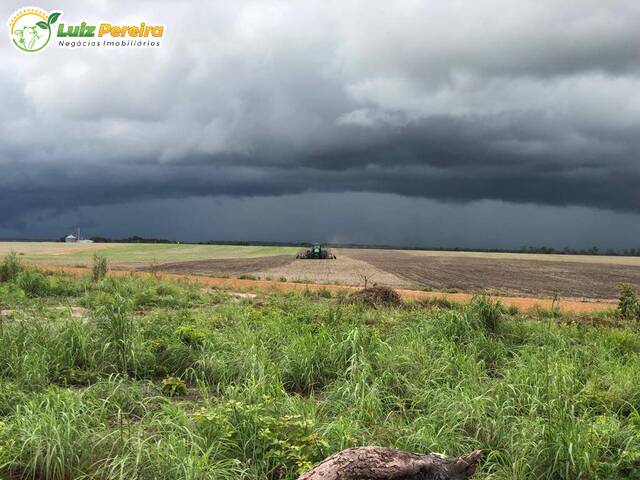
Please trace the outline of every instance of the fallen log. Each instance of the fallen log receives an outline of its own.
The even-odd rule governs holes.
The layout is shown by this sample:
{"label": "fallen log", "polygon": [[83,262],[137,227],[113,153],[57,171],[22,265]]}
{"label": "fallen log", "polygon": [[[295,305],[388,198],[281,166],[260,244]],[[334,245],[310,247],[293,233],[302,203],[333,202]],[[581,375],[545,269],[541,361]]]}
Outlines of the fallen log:
{"label": "fallen log", "polygon": [[474,474],[478,463],[481,457],[481,451],[477,450],[469,454],[458,457],[447,457],[438,453],[424,454],[411,453],[393,449],[380,447],[360,447],[343,450],[332,455],[298,478],[299,480],[461,480],[469,478]]}

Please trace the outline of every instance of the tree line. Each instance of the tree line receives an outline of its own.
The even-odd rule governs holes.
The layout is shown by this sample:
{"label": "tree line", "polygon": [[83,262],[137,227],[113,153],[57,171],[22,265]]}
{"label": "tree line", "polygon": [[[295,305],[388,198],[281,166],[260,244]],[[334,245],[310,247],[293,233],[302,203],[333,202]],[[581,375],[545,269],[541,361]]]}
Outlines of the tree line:
{"label": "tree line", "polygon": [[[445,251],[503,253],[549,254],[564,255],[594,255],[628,256],[635,257],[640,256],[640,247],[616,250],[612,249],[601,249],[597,246],[581,249],[566,247],[559,249],[553,247],[524,245],[517,249],[483,248],[431,247],[416,245],[405,246],[370,244],[344,243],[324,243],[327,247],[338,248],[390,249],[399,250],[422,250]],[[172,244],[217,245],[255,246],[309,246],[313,242],[284,242],[262,241],[214,240],[203,242],[182,242],[174,240],[133,235],[129,237],[117,239],[100,236],[89,237],[95,243],[153,243]],[[64,242],[64,236],[58,240]]]}

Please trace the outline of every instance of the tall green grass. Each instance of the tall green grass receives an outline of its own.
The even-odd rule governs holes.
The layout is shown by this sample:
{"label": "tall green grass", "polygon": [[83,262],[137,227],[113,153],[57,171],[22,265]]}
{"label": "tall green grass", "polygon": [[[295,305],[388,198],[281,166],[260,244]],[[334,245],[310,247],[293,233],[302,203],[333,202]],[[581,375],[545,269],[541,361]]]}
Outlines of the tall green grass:
{"label": "tall green grass", "polygon": [[4,257],[0,265],[0,282],[5,282],[13,280],[18,274],[22,271],[23,267],[18,256],[14,251]]}
{"label": "tall green grass", "polygon": [[108,262],[107,258],[97,253],[95,253],[93,257],[92,277],[94,281],[99,281],[105,278],[108,272]]}
{"label": "tall green grass", "polygon": [[[640,461],[640,337],[635,323],[599,327],[559,322],[554,313],[534,319],[508,311],[485,297],[466,305],[409,306],[371,310],[361,305],[345,305],[334,299],[288,293],[241,301],[220,293],[202,292],[194,285],[141,278],[72,279],[64,276],[22,272],[0,286],[0,302],[16,311],[0,325],[0,478],[93,479],[218,479],[271,480],[292,479],[315,462],[340,449],[358,445],[375,444],[422,452],[436,451],[455,455],[479,448],[486,453],[477,479],[565,479],[636,478]],[[87,308],[81,319],[71,315],[69,305]],[[41,275],[36,281],[23,275]]]}

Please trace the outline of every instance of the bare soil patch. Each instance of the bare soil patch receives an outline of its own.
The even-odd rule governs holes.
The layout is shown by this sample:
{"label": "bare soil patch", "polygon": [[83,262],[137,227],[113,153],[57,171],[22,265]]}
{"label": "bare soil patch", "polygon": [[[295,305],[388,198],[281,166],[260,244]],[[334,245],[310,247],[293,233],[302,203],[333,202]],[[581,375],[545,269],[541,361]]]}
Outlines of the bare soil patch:
{"label": "bare soil patch", "polygon": [[294,260],[286,264],[256,272],[261,278],[270,277],[274,279],[285,278],[290,281],[302,281],[327,284],[335,283],[358,286],[379,284],[395,288],[406,288],[411,286],[411,282],[401,278],[393,273],[382,270],[368,262],[352,258],[346,255],[339,254],[335,260]]}
{"label": "bare soil patch", "polygon": [[[270,278],[276,280],[284,279],[288,281],[329,284],[335,283],[358,286],[379,284],[396,288],[411,287],[411,282],[388,272],[381,270],[368,262],[362,261],[343,255],[334,260],[304,260],[296,259],[290,255],[280,255],[251,258],[218,259],[165,263],[160,264],[153,267],[138,265],[138,270],[183,274],[222,276],[250,275],[259,278]],[[136,267],[129,265],[115,265],[127,269]]]}
{"label": "bare soil patch", "polygon": [[381,270],[392,273],[410,282],[414,288],[428,288],[441,290],[452,289],[468,292],[485,292],[504,295],[547,296],[559,295],[561,297],[597,299],[611,299],[616,297],[619,283],[629,283],[640,287],[640,267],[625,265],[610,265],[599,263],[546,261],[536,260],[507,260],[446,256],[422,256],[395,250],[374,250],[354,249],[341,251],[340,253],[371,264]]}
{"label": "bare soil patch", "polygon": [[162,272],[181,274],[215,275],[220,276],[250,274],[255,275],[259,272],[278,267],[285,267],[294,261],[293,257],[289,255],[280,255],[276,256],[270,256],[251,258],[216,259],[166,263],[161,264],[152,268],[148,267],[141,268],[141,270],[148,271],[152,270]]}

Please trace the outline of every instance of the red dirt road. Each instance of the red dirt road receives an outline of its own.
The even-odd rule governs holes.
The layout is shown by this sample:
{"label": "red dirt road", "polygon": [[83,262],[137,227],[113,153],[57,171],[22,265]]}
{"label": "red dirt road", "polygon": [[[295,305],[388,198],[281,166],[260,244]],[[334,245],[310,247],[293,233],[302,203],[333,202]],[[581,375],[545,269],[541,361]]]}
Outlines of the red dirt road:
{"label": "red dirt road", "polygon": [[[170,280],[179,280],[193,282],[205,286],[229,290],[244,290],[265,292],[278,291],[316,291],[324,289],[334,292],[344,291],[349,292],[358,291],[359,287],[335,285],[323,285],[311,283],[301,283],[229,278],[219,278],[195,275],[162,273],[154,274],[147,272],[124,270],[111,270],[110,275],[121,276],[133,275],[138,276],[150,276]],[[605,311],[616,307],[616,303],[599,301],[578,301],[571,299],[560,298],[557,304],[558,308],[563,311],[584,314]],[[429,292],[404,289],[395,289],[404,299],[416,299],[445,298],[452,301],[461,302],[467,302],[471,300],[473,294],[459,293]],[[548,298],[541,298],[496,296],[504,305],[517,307],[522,310],[529,310],[535,308],[550,309],[553,305],[553,300]],[[38,268],[56,271],[61,271],[72,274],[83,275],[90,272],[89,268],[68,267],[53,265],[33,265]]]}

